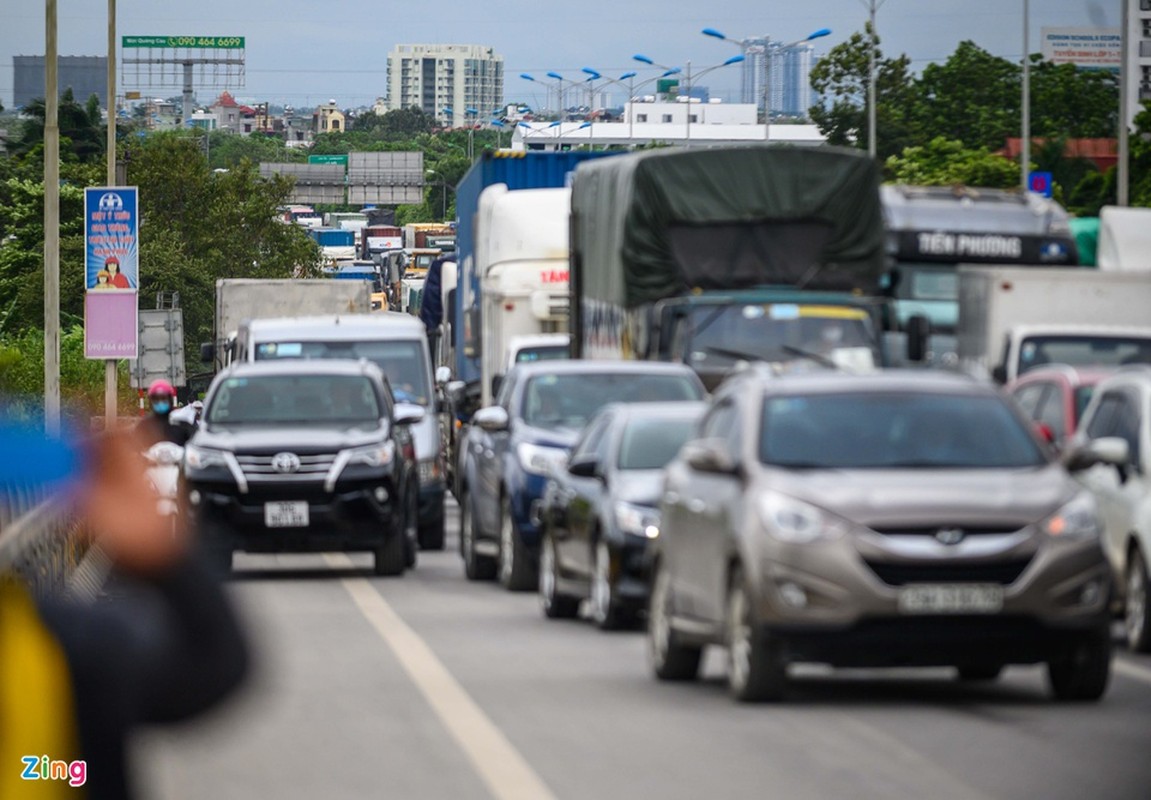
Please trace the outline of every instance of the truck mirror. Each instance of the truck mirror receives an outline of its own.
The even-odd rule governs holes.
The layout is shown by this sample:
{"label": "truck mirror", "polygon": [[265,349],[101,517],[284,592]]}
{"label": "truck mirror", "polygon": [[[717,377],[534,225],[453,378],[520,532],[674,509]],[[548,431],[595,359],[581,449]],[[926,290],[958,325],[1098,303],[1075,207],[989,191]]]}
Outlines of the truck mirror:
{"label": "truck mirror", "polygon": [[910,317],[907,323],[907,359],[911,362],[922,362],[926,360],[928,349],[928,341],[931,331],[931,324],[929,319],[924,315],[917,314]]}
{"label": "truck mirror", "polygon": [[1007,381],[1007,369],[1005,364],[999,364],[992,369],[991,373],[994,381],[1000,384],[1005,384]]}
{"label": "truck mirror", "polygon": [[214,343],[209,342],[200,344],[200,357],[202,362],[209,363],[214,362],[215,354],[215,347]]}
{"label": "truck mirror", "polygon": [[498,396],[500,388],[501,388],[504,376],[501,374],[499,375],[494,375],[491,380],[491,393],[493,397]]}

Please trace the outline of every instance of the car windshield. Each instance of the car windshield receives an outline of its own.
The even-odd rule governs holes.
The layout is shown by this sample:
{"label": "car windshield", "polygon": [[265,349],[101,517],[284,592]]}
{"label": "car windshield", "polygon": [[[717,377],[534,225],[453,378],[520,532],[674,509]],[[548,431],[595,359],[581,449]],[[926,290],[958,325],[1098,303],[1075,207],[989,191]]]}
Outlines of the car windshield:
{"label": "car windshield", "polygon": [[612,402],[695,401],[702,399],[702,391],[697,382],[688,376],[667,374],[647,375],[630,372],[607,373],[575,373],[544,375],[531,378],[525,387],[522,406],[522,418],[528,425],[548,429],[581,429],[602,406]]}
{"label": "car windshield", "polygon": [[870,317],[863,310],[838,306],[778,304],[742,304],[712,307],[702,306],[691,311],[691,327],[684,326],[691,340],[685,344],[688,363],[697,369],[728,365],[738,360],[792,361],[806,353],[816,358],[842,359],[865,366],[874,366],[874,344]]}
{"label": "car windshield", "polygon": [[354,426],[379,424],[381,411],[378,398],[369,379],[360,375],[309,374],[305,375],[267,375],[226,378],[219,387],[205,413],[207,423],[228,425],[249,424],[305,423],[322,425],[326,423]]}
{"label": "car windshield", "polygon": [[560,360],[568,358],[569,354],[567,345],[540,345],[524,347],[515,353],[515,363],[528,363],[547,360]]}
{"label": "car windshield", "polygon": [[1085,366],[1095,365],[1112,366],[1136,363],[1151,363],[1151,339],[1137,336],[1123,337],[1080,335],[1054,335],[1050,336],[1027,336],[1021,343],[1019,368],[1020,373],[1038,366],[1052,363]]}
{"label": "car windshield", "polygon": [[628,422],[621,438],[617,466],[622,470],[656,470],[664,468],[678,452],[683,443],[691,436],[695,426],[694,418],[656,418],[634,419]]}
{"label": "car windshield", "polygon": [[263,342],[256,344],[255,357],[257,361],[281,359],[367,359],[377,364],[388,377],[396,401],[414,403],[426,406],[430,401],[430,387],[423,350],[426,342],[418,340],[324,341],[295,341]]}
{"label": "car windshield", "polygon": [[1022,468],[1043,465],[1045,458],[1029,431],[1000,397],[988,395],[912,392],[848,392],[768,397],[764,400],[759,455],[764,464],[793,468]]}

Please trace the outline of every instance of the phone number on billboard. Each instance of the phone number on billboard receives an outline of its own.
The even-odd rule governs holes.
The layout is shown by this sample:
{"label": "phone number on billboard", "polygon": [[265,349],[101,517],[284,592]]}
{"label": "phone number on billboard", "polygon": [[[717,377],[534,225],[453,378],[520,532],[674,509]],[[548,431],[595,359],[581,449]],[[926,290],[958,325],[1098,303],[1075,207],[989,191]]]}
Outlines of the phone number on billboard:
{"label": "phone number on billboard", "polygon": [[240,36],[228,37],[167,36],[125,36],[122,41],[123,47],[149,47],[241,49],[245,47],[245,37]]}

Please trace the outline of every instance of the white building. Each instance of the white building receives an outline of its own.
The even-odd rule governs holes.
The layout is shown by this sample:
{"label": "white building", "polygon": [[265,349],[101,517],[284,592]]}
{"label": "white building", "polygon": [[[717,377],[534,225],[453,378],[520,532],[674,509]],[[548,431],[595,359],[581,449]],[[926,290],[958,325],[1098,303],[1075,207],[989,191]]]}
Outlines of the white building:
{"label": "white building", "polygon": [[616,122],[521,122],[516,125],[511,142],[511,150],[561,150],[589,146],[597,148],[616,146],[632,147],[656,142],[679,146],[735,144],[766,141],[816,147],[827,141],[815,125],[764,125],[757,122],[757,110],[755,104],[687,103],[685,99],[679,102],[630,102],[625,105],[623,120]]}
{"label": "white building", "polygon": [[486,121],[496,107],[502,106],[504,85],[503,58],[490,47],[475,45],[406,44],[397,46],[388,56],[388,83],[387,106],[389,110],[416,107],[454,127]]}
{"label": "white building", "polygon": [[1134,128],[1134,117],[1143,110],[1143,103],[1151,100],[1151,3],[1146,0],[1123,0],[1128,4],[1127,13],[1127,28],[1123,33],[1126,41],[1127,63],[1120,66],[1126,76],[1127,124],[1129,128]]}

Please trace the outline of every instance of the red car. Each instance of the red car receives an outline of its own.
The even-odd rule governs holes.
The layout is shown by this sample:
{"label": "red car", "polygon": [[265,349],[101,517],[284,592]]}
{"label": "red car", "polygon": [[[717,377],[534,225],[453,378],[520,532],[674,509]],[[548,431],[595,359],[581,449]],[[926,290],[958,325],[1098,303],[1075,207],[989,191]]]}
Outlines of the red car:
{"label": "red car", "polygon": [[1073,434],[1097,384],[1115,371],[1112,367],[1076,367],[1056,364],[1029,370],[1006,387],[1006,391],[1055,446],[1061,448],[1066,440]]}

